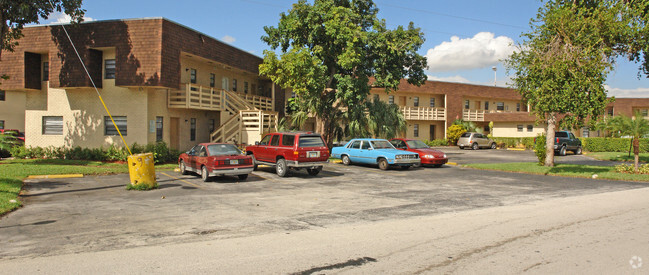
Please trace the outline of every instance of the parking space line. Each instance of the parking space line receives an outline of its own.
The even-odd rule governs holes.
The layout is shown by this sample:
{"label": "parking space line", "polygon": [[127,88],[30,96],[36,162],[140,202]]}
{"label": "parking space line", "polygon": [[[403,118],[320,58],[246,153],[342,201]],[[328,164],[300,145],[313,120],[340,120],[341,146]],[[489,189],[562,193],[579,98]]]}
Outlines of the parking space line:
{"label": "parking space line", "polygon": [[174,179],[179,180],[183,182],[198,188],[201,189],[201,186],[195,184],[180,178],[173,176],[170,175],[163,172],[160,173],[166,176]]}

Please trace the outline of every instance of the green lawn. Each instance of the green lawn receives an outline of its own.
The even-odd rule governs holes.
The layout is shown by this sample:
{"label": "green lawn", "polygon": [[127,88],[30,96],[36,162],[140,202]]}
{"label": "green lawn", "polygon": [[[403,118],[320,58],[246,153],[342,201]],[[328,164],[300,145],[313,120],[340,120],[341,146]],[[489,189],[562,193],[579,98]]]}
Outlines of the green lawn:
{"label": "green lawn", "polygon": [[[613,152],[593,152],[585,154],[596,159],[602,160],[617,161],[624,161],[633,162],[634,160],[634,156],[632,152],[629,157],[629,153]],[[649,153],[639,153],[639,162],[649,163]]]}
{"label": "green lawn", "polygon": [[[17,197],[22,187],[22,180],[30,175],[78,174],[91,175],[111,174],[120,173],[128,173],[128,168],[126,164],[112,163],[106,163],[94,161],[66,160],[36,159],[31,159],[27,160],[8,160],[0,161],[0,216],[21,206],[21,202]],[[155,166],[156,171],[165,170],[173,170],[177,164],[164,164]]]}
{"label": "green lawn", "polygon": [[570,164],[555,164],[555,167],[550,167],[540,166],[536,163],[526,162],[516,162],[512,163],[484,164],[467,164],[465,166],[477,169],[490,170],[536,174],[557,176],[576,177],[591,178],[595,173],[599,179],[623,180],[628,181],[645,181],[649,182],[649,175],[620,173],[615,172],[614,167],[578,165]]}

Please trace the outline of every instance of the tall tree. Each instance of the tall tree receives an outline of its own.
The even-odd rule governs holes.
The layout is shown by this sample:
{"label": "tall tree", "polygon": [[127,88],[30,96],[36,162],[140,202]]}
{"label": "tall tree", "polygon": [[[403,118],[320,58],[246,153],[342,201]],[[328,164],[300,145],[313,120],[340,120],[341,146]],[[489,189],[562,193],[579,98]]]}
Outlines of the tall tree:
{"label": "tall tree", "polygon": [[571,128],[581,127],[587,117],[595,118],[603,113],[608,102],[604,85],[608,73],[612,68],[614,58],[618,53],[615,46],[624,45],[622,38],[626,32],[631,32],[629,21],[618,15],[620,5],[612,1],[549,1],[540,9],[536,18],[531,21],[532,30],[528,33],[523,34],[525,41],[518,46],[518,50],[506,61],[507,68],[513,72],[513,85],[531,106],[531,111],[547,124],[546,134],[546,153],[545,166],[554,166],[554,134],[560,117],[562,127]]}
{"label": "tall tree", "polygon": [[618,132],[622,136],[632,136],[632,145],[634,153],[634,170],[637,174],[638,170],[639,158],[639,142],[640,138],[648,134],[649,134],[649,123],[638,111],[634,117],[629,117],[622,115],[617,116],[613,117],[610,121],[610,130]]}
{"label": "tall tree", "polygon": [[[312,5],[304,0],[300,0],[286,13],[282,13],[278,25],[264,27],[266,35],[261,38],[273,49],[264,51],[264,62],[260,66],[260,73],[267,76],[283,87],[293,89],[299,99],[299,108],[301,112],[316,115],[316,128],[330,145],[336,128],[344,124],[348,135],[358,135],[369,132],[368,111],[373,113],[376,108],[367,109],[368,97],[371,87],[382,87],[388,93],[397,89],[401,79],[407,78],[410,84],[421,85],[427,79],[423,70],[426,66],[426,58],[416,53],[424,41],[423,33],[411,22],[407,28],[400,26],[393,30],[387,29],[385,21],[377,18],[378,9],[372,0],[314,0]],[[394,116],[387,121],[398,121],[396,109],[391,108],[381,111]]]}

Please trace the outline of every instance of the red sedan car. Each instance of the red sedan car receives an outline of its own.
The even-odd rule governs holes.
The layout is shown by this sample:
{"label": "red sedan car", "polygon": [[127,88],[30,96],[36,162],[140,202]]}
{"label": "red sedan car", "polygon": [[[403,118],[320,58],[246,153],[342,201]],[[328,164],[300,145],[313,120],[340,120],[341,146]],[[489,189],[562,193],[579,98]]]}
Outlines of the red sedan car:
{"label": "red sedan car", "polygon": [[189,171],[199,174],[204,181],[208,181],[210,177],[228,175],[237,175],[240,180],[245,180],[253,170],[252,158],[243,154],[235,145],[223,143],[202,143],[195,146],[189,151],[181,154],[178,161],[181,173],[185,176]]}
{"label": "red sedan car", "polygon": [[418,153],[420,157],[421,163],[423,165],[429,165],[433,167],[440,167],[444,164],[448,162],[446,154],[441,151],[431,148],[423,142],[418,140],[397,138],[398,139],[391,139],[390,142],[395,148],[412,152]]}

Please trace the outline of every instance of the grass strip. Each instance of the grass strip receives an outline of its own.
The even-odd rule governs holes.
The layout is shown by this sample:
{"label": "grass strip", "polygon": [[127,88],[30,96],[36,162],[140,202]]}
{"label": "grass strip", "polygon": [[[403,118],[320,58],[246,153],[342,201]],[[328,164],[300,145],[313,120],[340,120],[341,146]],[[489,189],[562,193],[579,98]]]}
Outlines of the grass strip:
{"label": "grass strip", "polygon": [[511,163],[481,164],[467,164],[464,166],[477,169],[523,173],[545,175],[570,177],[593,178],[593,175],[597,175],[597,179],[603,179],[629,181],[638,181],[649,182],[649,175],[643,174],[637,174],[619,173],[615,171],[614,167],[602,166],[596,166],[569,164],[557,164],[553,167],[540,166],[536,163],[528,162],[515,162]]}
{"label": "grass strip", "polygon": [[[613,152],[591,152],[586,155],[599,160],[616,161],[634,162],[634,155],[632,152],[629,157],[629,153]],[[639,153],[639,162],[645,163],[649,163],[649,153]]]}
{"label": "grass strip", "polygon": [[[15,160],[6,160],[0,161],[0,216],[22,206],[22,204],[18,197],[23,185],[22,180],[31,175],[47,175],[70,174],[100,175],[128,173],[128,168],[126,164],[122,163],[113,163],[93,161],[73,160],[47,159],[17,159]],[[177,164],[163,164],[155,166],[156,171],[169,171],[175,169]]]}

